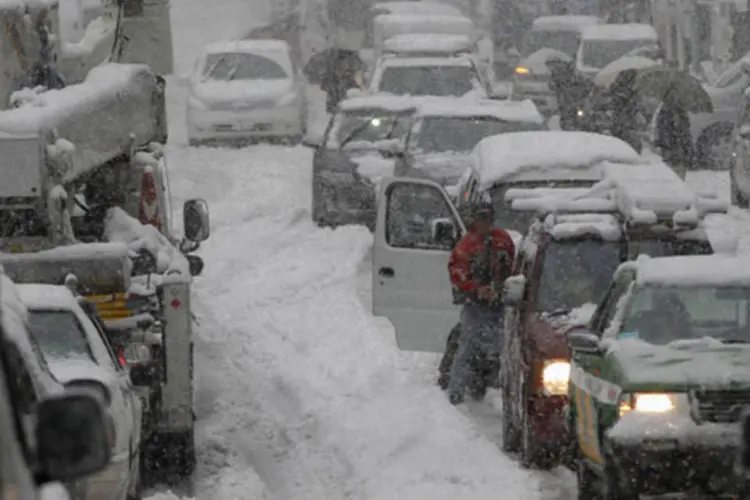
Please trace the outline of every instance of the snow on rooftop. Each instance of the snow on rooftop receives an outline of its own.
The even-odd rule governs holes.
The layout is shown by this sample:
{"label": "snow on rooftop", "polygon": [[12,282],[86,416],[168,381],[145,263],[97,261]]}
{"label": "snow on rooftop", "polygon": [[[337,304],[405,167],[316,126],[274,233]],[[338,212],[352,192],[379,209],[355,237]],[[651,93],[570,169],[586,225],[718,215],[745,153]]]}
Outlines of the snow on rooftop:
{"label": "snow on rooftop", "polygon": [[384,15],[378,15],[375,19],[375,24],[383,27],[383,33],[386,38],[400,34],[427,33],[453,34],[472,35],[474,32],[474,23],[466,17],[453,15],[438,15],[410,14],[406,15],[396,14],[386,14]]}
{"label": "snow on rooftop", "polygon": [[658,38],[656,31],[650,24],[630,23],[628,24],[606,24],[587,26],[582,32],[581,36],[583,40],[657,40]]}
{"label": "snow on rooftop", "polygon": [[379,108],[394,112],[405,111],[412,109],[416,110],[415,98],[407,96],[397,96],[389,94],[367,95],[354,97],[343,100],[340,104],[340,111],[350,111]]}
{"label": "snow on rooftop", "polygon": [[401,34],[390,37],[383,43],[383,51],[388,52],[401,53],[418,52],[451,53],[470,50],[474,47],[474,42],[469,36],[460,34],[420,33],[414,33],[412,34]]}
{"label": "snow on rooftop", "polygon": [[561,131],[540,131],[536,132],[514,132],[484,138],[475,148],[474,155],[479,164],[477,168],[480,178],[481,189],[485,189],[495,183],[503,181],[526,171],[535,171],[543,179],[560,179],[562,175],[575,177],[577,172],[583,178],[588,179],[594,176],[601,180],[603,174],[595,169],[597,163],[607,161],[634,163],[642,161],[640,155],[626,143],[614,137],[585,132]]}
{"label": "snow on rooftop", "polygon": [[521,121],[537,123],[544,123],[544,118],[531,100],[517,101],[477,100],[468,101],[462,98],[448,97],[437,97],[430,100],[419,101],[418,115],[425,117],[493,117],[501,120],[512,121]]}
{"label": "snow on rooftop", "polygon": [[647,258],[642,258],[637,261],[637,281],[642,284],[688,286],[750,286],[750,256],[734,256],[722,254],[703,256],[690,256]]}
{"label": "snow on rooftop", "polygon": [[563,15],[561,16],[543,16],[535,19],[532,24],[532,30],[553,30],[578,31],[585,27],[604,23],[604,19],[594,16]]}
{"label": "snow on rooftop", "polygon": [[382,59],[382,68],[395,67],[427,67],[450,66],[473,66],[472,60],[468,57],[457,56],[455,57],[413,57],[391,58]]}
{"label": "snow on rooftop", "polygon": [[430,14],[456,16],[463,16],[462,12],[457,7],[440,2],[418,1],[396,1],[394,2],[380,2],[373,5],[373,10],[384,10],[396,14]]}
{"label": "snow on rooftop", "polygon": [[577,214],[555,215],[550,214],[545,220],[545,227],[552,237],[556,239],[568,239],[588,235],[592,235],[597,236],[606,241],[618,241],[622,235],[621,225],[613,215],[607,214]]}
{"label": "snow on rooftop", "polygon": [[273,39],[252,39],[248,40],[239,40],[214,42],[204,47],[204,54],[217,54],[233,52],[242,53],[269,52],[285,52],[289,51],[289,46],[286,41]]}

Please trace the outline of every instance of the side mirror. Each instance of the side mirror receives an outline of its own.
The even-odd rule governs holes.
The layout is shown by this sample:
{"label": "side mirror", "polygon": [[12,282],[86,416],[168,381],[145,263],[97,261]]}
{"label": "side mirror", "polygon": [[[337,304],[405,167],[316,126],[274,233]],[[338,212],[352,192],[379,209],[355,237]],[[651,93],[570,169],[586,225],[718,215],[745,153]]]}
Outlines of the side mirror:
{"label": "side mirror", "polygon": [[204,268],[204,262],[202,258],[198,256],[194,255],[186,255],[189,264],[189,268],[191,276],[200,276]]}
{"label": "side mirror", "polygon": [[111,458],[106,425],[106,419],[103,407],[93,396],[81,393],[66,392],[65,394],[45,399],[39,404],[36,436],[40,469],[38,478],[41,483],[56,481],[68,481],[99,472],[107,466]]}
{"label": "side mirror", "polygon": [[575,330],[567,333],[568,340],[570,344],[571,349],[582,353],[593,354],[601,354],[600,342],[600,338],[596,335],[590,332],[581,330]]}
{"label": "side mirror", "polygon": [[503,298],[503,303],[508,306],[513,307],[517,307],[523,299],[525,289],[527,281],[525,275],[516,275],[508,278],[504,283]]}
{"label": "side mirror", "polygon": [[431,229],[432,241],[437,244],[444,246],[447,248],[452,248],[455,246],[457,239],[457,233],[456,228],[452,220],[440,218],[442,219],[436,219],[431,222]]}
{"label": "side mirror", "polygon": [[205,200],[199,199],[192,199],[185,202],[183,208],[183,221],[185,237],[188,240],[194,242],[201,242],[206,240],[210,235],[210,227],[208,206]]}

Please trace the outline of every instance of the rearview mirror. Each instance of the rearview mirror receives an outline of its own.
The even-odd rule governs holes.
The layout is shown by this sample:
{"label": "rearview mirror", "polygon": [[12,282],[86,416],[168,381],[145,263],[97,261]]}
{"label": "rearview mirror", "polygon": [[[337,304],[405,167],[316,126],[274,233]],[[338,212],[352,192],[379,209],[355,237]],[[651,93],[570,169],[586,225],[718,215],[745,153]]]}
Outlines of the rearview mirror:
{"label": "rearview mirror", "polygon": [[204,268],[204,263],[203,259],[198,256],[194,255],[187,255],[186,257],[188,261],[191,276],[200,276]]}
{"label": "rearview mirror", "polygon": [[505,281],[503,289],[503,303],[508,306],[513,307],[517,307],[523,299],[527,278],[523,275],[516,275],[510,277]]}
{"label": "rearview mirror", "polygon": [[449,248],[453,248],[455,246],[457,238],[457,233],[455,225],[451,219],[443,218],[439,219],[436,219],[431,222],[431,234],[433,243]]}
{"label": "rearview mirror", "polygon": [[210,235],[210,227],[208,206],[205,200],[199,199],[192,199],[185,202],[183,208],[183,221],[185,238],[192,242],[201,242],[206,240]]}
{"label": "rearview mirror", "polygon": [[106,426],[104,409],[97,400],[88,394],[67,392],[63,395],[50,397],[39,404],[37,416],[36,436],[38,457],[40,468],[38,475],[39,482],[68,481],[99,472],[107,466],[111,458]]}

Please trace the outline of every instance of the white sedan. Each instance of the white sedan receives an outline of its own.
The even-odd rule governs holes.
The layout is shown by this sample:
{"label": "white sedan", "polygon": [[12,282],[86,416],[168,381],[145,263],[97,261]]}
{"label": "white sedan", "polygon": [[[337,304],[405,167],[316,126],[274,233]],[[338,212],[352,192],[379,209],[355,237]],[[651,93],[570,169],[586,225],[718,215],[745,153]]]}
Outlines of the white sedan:
{"label": "white sedan", "polygon": [[29,322],[32,339],[38,347],[55,377],[67,387],[83,388],[93,390],[106,402],[112,425],[111,446],[112,457],[109,467],[89,480],[88,500],[128,500],[141,498],[140,465],[141,420],[142,412],[141,404],[133,389],[128,373],[111,348],[104,335],[89,318],[68,288],[62,286],[31,284],[18,284],[17,288],[21,300],[29,311]]}
{"label": "white sedan", "polygon": [[198,60],[194,72],[190,78],[187,102],[187,128],[189,143],[193,145],[214,141],[227,141],[260,138],[286,138],[298,141],[305,135],[307,119],[306,82],[299,69],[294,63],[287,43],[279,40],[242,40],[215,43],[207,46]]}

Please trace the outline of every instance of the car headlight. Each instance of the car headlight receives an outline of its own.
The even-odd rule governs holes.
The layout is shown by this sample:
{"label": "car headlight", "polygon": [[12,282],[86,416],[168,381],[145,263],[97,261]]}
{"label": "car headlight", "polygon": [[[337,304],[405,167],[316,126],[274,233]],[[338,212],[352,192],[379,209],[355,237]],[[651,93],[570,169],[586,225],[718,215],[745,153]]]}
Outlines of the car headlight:
{"label": "car headlight", "polygon": [[207,109],[207,105],[202,101],[196,97],[191,95],[188,99],[188,107],[197,110],[205,110]]}
{"label": "car headlight", "polygon": [[530,74],[530,70],[528,68],[521,66],[517,66],[515,69],[515,74],[519,76],[527,76]]}
{"label": "car headlight", "polygon": [[643,413],[660,414],[673,412],[686,404],[686,395],[675,393],[655,393],[643,393],[623,394],[620,399],[619,408],[619,414],[622,416],[632,411]]}
{"label": "car headlight", "polygon": [[570,363],[566,361],[554,360],[549,360],[544,363],[542,374],[542,386],[544,391],[547,395],[558,396],[567,395],[570,375]]}
{"label": "car headlight", "polygon": [[287,106],[291,105],[295,102],[298,97],[297,93],[293,92],[289,92],[281,97],[277,102],[278,107],[279,106]]}

